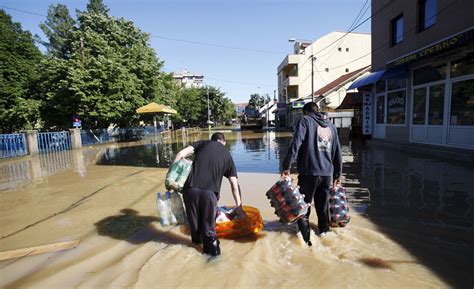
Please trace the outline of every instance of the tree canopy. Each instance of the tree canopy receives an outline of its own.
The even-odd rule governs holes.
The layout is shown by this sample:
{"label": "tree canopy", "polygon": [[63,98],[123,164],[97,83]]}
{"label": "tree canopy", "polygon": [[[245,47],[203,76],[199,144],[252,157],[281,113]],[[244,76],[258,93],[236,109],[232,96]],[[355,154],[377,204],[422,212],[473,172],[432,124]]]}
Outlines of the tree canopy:
{"label": "tree canopy", "polygon": [[42,58],[40,51],[35,45],[31,34],[27,31],[22,30],[21,25],[12,21],[11,17],[3,10],[0,10],[0,33],[2,41],[0,41],[0,115],[1,128],[3,132],[10,132],[22,129],[32,129],[37,125],[38,111],[41,102],[36,98],[32,96],[32,88],[38,76],[38,66]]}

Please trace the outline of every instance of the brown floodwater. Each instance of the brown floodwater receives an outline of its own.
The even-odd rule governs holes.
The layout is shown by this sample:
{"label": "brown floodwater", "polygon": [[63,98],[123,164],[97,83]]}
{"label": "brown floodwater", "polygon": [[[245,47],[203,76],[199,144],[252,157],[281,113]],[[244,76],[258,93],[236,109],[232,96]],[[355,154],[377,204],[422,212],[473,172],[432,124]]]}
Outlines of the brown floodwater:
{"label": "brown floodwater", "polygon": [[[71,240],[81,240],[78,247],[68,250],[0,261],[0,288],[324,288],[472,288],[474,267],[474,169],[473,164],[404,152],[373,145],[347,144],[343,146],[344,162],[343,184],[348,189],[352,220],[345,228],[337,228],[328,234],[319,235],[315,213],[311,215],[313,247],[306,247],[296,227],[280,224],[264,194],[278,179],[279,166],[291,140],[291,134],[270,132],[227,132],[228,146],[237,166],[244,204],[260,209],[265,225],[261,232],[253,236],[221,240],[222,256],[214,260],[207,260],[201,249],[192,246],[186,226],[162,227],[158,221],[156,211],[156,192],[163,192],[166,169],[177,150],[196,139],[209,139],[208,132],[196,135],[187,140],[179,138],[161,144],[149,139],[139,142],[101,145],[78,150],[0,161],[0,193],[1,199],[0,222],[0,250],[4,251]],[[220,205],[233,205],[228,182],[223,180]]]}

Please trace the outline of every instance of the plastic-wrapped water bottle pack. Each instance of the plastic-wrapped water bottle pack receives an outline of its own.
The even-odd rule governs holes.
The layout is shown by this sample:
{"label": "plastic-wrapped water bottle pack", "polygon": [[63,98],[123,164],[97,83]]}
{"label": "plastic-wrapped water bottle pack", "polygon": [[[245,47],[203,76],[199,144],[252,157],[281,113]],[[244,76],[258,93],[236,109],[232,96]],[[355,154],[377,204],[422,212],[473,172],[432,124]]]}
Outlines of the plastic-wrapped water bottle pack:
{"label": "plastic-wrapped water bottle pack", "polygon": [[299,192],[298,186],[293,186],[292,182],[290,178],[283,178],[273,185],[271,189],[267,191],[266,195],[270,202],[271,206],[275,208],[275,214],[280,218],[280,222],[285,223],[293,223],[302,217],[306,214],[309,206],[304,200],[304,196]]}
{"label": "plastic-wrapped water bottle pack", "polygon": [[337,186],[335,190],[334,189],[330,190],[329,197],[329,202],[330,224],[333,227],[345,227],[350,220],[349,212],[349,208],[346,194],[346,190],[341,186]]}

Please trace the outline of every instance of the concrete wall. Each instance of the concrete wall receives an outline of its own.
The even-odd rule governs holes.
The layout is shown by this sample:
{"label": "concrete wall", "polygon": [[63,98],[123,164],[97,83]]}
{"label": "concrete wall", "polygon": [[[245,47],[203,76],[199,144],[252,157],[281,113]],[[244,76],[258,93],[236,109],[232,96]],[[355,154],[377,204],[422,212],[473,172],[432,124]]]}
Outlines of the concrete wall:
{"label": "concrete wall", "polygon": [[[372,15],[380,10],[377,14],[373,16],[371,29],[372,35],[372,67],[373,71],[379,70],[385,68],[386,63],[397,58],[450,36],[458,33],[470,27],[474,26],[474,0],[436,0],[436,24],[421,32],[418,31],[418,1],[412,0],[372,0]],[[390,41],[390,21],[402,13],[404,18],[404,32],[403,41],[397,45],[391,46]]]}

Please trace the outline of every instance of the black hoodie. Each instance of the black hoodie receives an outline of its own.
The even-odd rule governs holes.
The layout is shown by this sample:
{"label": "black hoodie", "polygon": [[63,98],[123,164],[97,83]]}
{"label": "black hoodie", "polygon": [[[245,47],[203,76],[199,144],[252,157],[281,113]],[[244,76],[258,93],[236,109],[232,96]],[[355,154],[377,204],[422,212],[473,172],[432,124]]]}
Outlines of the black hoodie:
{"label": "black hoodie", "polygon": [[330,121],[326,113],[312,113],[303,116],[297,125],[292,143],[289,148],[287,155],[283,162],[282,167],[283,170],[289,170],[292,163],[297,159],[297,165],[298,173],[303,175],[324,176],[333,176],[335,179],[340,177],[342,169],[342,158],[339,140],[336,128]]}

